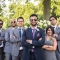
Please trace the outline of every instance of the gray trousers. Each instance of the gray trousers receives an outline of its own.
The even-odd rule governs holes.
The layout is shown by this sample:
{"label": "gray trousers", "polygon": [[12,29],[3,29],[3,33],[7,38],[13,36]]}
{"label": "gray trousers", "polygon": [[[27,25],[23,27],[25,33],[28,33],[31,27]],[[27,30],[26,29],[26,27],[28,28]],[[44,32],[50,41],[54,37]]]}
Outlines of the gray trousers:
{"label": "gray trousers", "polygon": [[57,49],[56,51],[56,56],[57,60],[60,60],[60,53]]}
{"label": "gray trousers", "polygon": [[16,56],[12,56],[12,60],[18,60],[18,57]]}
{"label": "gray trousers", "polygon": [[11,60],[11,54],[9,53],[5,53],[6,59],[7,60]]}

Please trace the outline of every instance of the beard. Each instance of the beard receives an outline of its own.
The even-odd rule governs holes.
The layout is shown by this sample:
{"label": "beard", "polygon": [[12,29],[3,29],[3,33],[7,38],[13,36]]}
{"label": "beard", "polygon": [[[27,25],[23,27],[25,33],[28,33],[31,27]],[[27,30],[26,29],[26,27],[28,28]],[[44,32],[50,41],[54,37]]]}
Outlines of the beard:
{"label": "beard", "polygon": [[32,26],[36,26],[38,24],[31,24]]}

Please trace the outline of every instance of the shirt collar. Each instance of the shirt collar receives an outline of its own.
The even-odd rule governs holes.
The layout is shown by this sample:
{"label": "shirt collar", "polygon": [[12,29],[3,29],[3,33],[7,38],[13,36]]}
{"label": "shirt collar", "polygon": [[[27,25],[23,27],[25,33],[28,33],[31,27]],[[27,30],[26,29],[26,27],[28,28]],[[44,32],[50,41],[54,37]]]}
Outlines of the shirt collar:
{"label": "shirt collar", "polygon": [[18,27],[18,29],[23,29],[23,27]]}
{"label": "shirt collar", "polygon": [[53,25],[51,26],[56,28],[57,26],[58,25],[53,26]]}
{"label": "shirt collar", "polygon": [[33,28],[31,25],[31,29],[37,29],[37,26]]}

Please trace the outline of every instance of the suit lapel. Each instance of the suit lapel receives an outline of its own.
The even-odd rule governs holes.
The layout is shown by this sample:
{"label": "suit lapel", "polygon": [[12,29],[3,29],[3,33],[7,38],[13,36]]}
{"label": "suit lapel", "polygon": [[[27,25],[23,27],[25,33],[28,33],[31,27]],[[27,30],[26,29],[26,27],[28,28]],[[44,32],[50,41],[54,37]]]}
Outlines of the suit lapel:
{"label": "suit lapel", "polygon": [[34,37],[34,39],[35,39],[40,36],[39,31],[37,31],[38,28],[39,30],[39,27],[37,27]]}
{"label": "suit lapel", "polygon": [[18,28],[16,28],[17,35],[20,36]]}
{"label": "suit lapel", "polygon": [[29,29],[29,34],[33,40],[33,38],[32,29],[30,27]]}

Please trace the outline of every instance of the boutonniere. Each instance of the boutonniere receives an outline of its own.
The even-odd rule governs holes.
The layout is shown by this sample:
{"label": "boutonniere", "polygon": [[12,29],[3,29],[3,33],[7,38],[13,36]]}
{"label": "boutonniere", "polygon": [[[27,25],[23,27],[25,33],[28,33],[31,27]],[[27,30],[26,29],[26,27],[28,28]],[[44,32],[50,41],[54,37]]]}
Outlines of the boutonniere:
{"label": "boutonniere", "polygon": [[4,32],[4,29],[2,29],[2,32]]}
{"label": "boutonniere", "polygon": [[39,32],[40,31],[38,28],[35,30]]}

